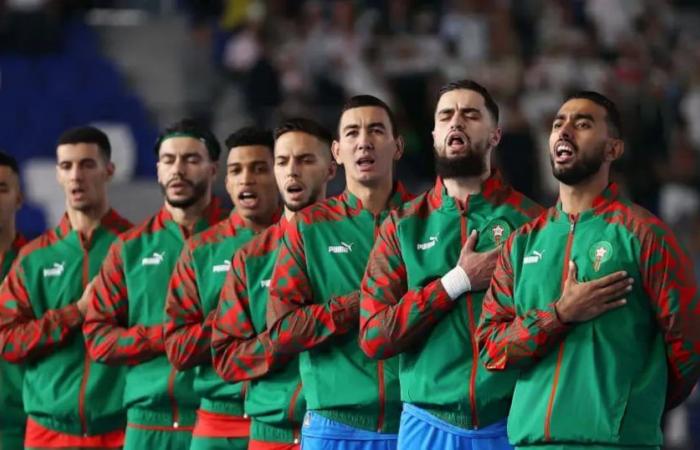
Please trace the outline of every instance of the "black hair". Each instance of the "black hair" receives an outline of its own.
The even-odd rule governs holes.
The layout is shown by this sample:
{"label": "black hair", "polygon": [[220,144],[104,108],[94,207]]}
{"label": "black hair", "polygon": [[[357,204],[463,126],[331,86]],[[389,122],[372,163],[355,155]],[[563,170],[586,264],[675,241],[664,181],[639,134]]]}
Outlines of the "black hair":
{"label": "black hair", "polygon": [[19,166],[17,160],[12,156],[5,152],[0,150],[0,166],[9,167],[12,172],[19,176]]}
{"label": "black hair", "polygon": [[441,87],[438,92],[438,99],[448,92],[461,89],[474,91],[478,93],[483,97],[485,106],[493,118],[495,123],[498,123],[499,119],[499,108],[495,101],[487,89],[482,85],[475,81],[467,79],[450,82]]}
{"label": "black hair", "polygon": [[58,139],[57,145],[74,144],[84,143],[89,144],[94,144],[98,146],[100,152],[106,161],[111,161],[111,145],[109,139],[105,133],[97,128],[90,126],[81,126],[65,130]]}
{"label": "black hair", "polygon": [[348,110],[361,107],[367,107],[369,106],[383,108],[387,113],[392,130],[392,134],[395,139],[399,136],[399,132],[394,113],[386,103],[378,98],[371,95],[356,95],[346,101],[341,110],[341,116]]}
{"label": "black hair", "polygon": [[272,153],[274,148],[274,141],[273,134],[271,130],[253,126],[247,126],[239,129],[227,137],[225,141],[226,147],[230,150],[236,147],[245,146],[263,146],[269,149],[270,153]]}
{"label": "black hair", "polygon": [[623,131],[621,115],[615,103],[605,96],[597,92],[591,91],[578,91],[567,96],[564,102],[575,99],[583,99],[588,100],[602,107],[606,112],[606,121],[608,126],[609,134],[616,139],[621,139]]}
{"label": "black hair", "polygon": [[193,119],[185,118],[169,126],[159,135],[154,148],[154,153],[158,156],[161,144],[165,140],[172,137],[189,137],[200,140],[205,145],[211,161],[217,161],[221,152],[221,148],[219,142],[214,134],[205,126]]}
{"label": "black hair", "polygon": [[332,133],[323,126],[317,122],[307,118],[297,117],[284,120],[274,131],[274,139],[276,140],[285,133],[297,131],[298,132],[303,132],[315,137],[322,142],[329,146],[332,144],[333,138]]}

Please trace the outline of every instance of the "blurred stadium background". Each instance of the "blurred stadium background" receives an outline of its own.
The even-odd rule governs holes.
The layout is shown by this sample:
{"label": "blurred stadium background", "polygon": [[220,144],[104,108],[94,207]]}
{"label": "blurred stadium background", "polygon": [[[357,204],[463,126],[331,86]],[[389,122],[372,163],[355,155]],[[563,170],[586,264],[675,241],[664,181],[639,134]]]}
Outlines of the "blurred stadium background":
{"label": "blurred stadium background", "polygon": [[[133,221],[142,220],[163,202],[155,180],[155,160],[152,147],[159,128],[186,115],[209,123],[221,140],[238,127],[254,123],[271,127],[283,116],[307,115],[334,129],[343,100],[353,94],[370,92],[394,106],[408,148],[398,173],[416,193],[431,184],[432,174],[431,130],[436,88],[446,80],[473,78],[488,86],[500,104],[504,137],[496,155],[503,173],[518,189],[548,205],[556,198],[556,186],[550,174],[546,145],[551,120],[564,94],[575,89],[598,89],[615,100],[623,113],[627,153],[614,174],[629,196],[671,223],[693,258],[700,279],[700,0],[148,0],[0,0],[0,147],[20,159],[27,202],[20,215],[20,230],[33,237],[57,222],[63,210],[63,197],[54,180],[55,141],[63,129],[90,122],[106,130],[112,141],[118,173],[111,190],[113,204]],[[667,448],[682,449],[700,448],[700,401],[697,394],[667,418]],[[334,182],[333,193],[342,189],[342,175]]]}

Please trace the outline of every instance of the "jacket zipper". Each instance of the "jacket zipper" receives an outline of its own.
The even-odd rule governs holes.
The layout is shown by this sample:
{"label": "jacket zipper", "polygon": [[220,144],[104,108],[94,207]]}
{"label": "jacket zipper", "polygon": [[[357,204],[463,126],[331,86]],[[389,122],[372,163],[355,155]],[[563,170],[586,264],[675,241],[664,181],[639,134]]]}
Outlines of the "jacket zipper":
{"label": "jacket zipper", "polygon": [[[551,418],[553,410],[553,405],[560,374],[564,351],[564,341],[562,341],[559,346],[553,381],[545,419],[544,437],[546,441],[551,441]],[[569,261],[571,258],[571,250],[573,243],[574,234],[576,222],[578,219],[578,215],[569,215],[570,227],[566,246],[563,271],[561,284],[562,290],[567,278],[568,272]]]}
{"label": "jacket zipper", "polygon": [[290,405],[288,411],[288,420],[293,423],[294,421],[294,414],[296,410],[296,404],[297,400],[302,388],[302,384],[300,381],[294,391],[290,401]]}
{"label": "jacket zipper", "polygon": [[[386,399],[385,388],[384,365],[384,361],[381,360],[377,362],[377,377],[378,387],[379,407],[377,423],[377,432],[381,432],[383,428],[385,419],[385,403]],[[373,246],[379,233],[379,229],[381,224],[381,218],[379,214],[374,216],[374,221]]]}
{"label": "jacket zipper", "polygon": [[[467,292],[465,305],[468,317],[468,324],[470,341],[472,349],[471,365],[469,383],[469,394],[470,410],[473,429],[478,429],[478,418],[476,400],[476,378],[478,367],[478,346],[474,337],[475,331],[475,320],[472,305],[472,294]],[[467,217],[468,207],[468,197],[464,209],[461,213],[460,220],[461,245],[464,246],[468,237],[468,221]]]}
{"label": "jacket zipper", "polygon": [[175,390],[175,380],[177,372],[176,368],[172,368],[171,371],[168,382],[168,393],[170,397],[172,409],[172,416],[173,428],[178,428],[180,424],[179,423],[179,410],[174,390]]}
{"label": "jacket zipper", "polygon": [[[87,422],[85,410],[85,396],[90,372],[91,362],[87,352],[85,352],[84,357],[83,374],[79,390],[78,405],[78,410],[81,427],[82,435],[86,437],[88,435],[87,431]],[[89,281],[89,256],[88,249],[90,245],[90,241],[86,242],[81,235],[78,236],[83,253],[82,274],[82,286],[84,291]]]}
{"label": "jacket zipper", "polygon": [[[247,380],[242,382],[241,388],[241,392],[242,404],[246,404],[245,403],[248,393],[249,380],[248,382]],[[244,419],[246,419],[250,416],[244,411],[243,416]]]}

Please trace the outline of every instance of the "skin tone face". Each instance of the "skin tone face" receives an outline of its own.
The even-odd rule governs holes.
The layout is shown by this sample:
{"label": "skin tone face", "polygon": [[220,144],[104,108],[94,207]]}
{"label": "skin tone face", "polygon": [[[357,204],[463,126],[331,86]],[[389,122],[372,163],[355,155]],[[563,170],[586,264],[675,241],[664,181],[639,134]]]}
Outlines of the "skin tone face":
{"label": "skin tone face", "polygon": [[326,183],[335,176],[336,166],[332,160],[328,146],[313,135],[299,131],[292,131],[282,135],[275,141],[275,162],[274,169],[275,177],[287,211],[291,213],[298,211],[326,197]]}
{"label": "skin tone face", "polygon": [[272,168],[273,164],[272,152],[268,147],[257,145],[235,147],[229,151],[227,159],[226,188],[234,204],[235,210],[247,221],[253,224],[269,224],[278,208],[277,188]]}
{"label": "skin tone face", "polygon": [[453,159],[471,156],[477,156],[481,159],[489,160],[490,152],[499,142],[502,133],[486,108],[483,97],[477,92],[465,89],[458,89],[447,92],[440,97],[436,108],[433,135],[435,150],[438,156]]}
{"label": "skin tone face", "polygon": [[59,145],[57,149],[57,179],[65,194],[68,213],[75,212],[89,214],[94,211],[100,211],[105,209],[107,204],[107,185],[114,173],[114,165],[103,157],[97,144],[85,143]]}
{"label": "skin tone face", "polygon": [[606,117],[606,110],[592,101],[585,99],[572,99],[562,105],[553,122],[549,142],[550,157],[554,176],[565,185],[572,186],[587,183],[590,179],[605,178],[604,185],[607,181],[610,164],[621,156],[623,151],[622,141],[611,136]]}
{"label": "skin tone face", "polygon": [[[14,218],[22,203],[22,197],[19,182],[19,177],[7,166],[0,166],[0,234],[4,234],[5,230],[9,230],[11,228],[14,235]],[[13,239],[15,236],[8,236],[8,239]]]}
{"label": "skin tone face", "polygon": [[159,151],[159,159],[157,165],[158,181],[165,196],[167,204],[176,208],[185,209],[202,202],[207,202],[211,195],[211,188],[216,175],[216,163],[210,158],[204,143],[197,139],[189,137],[171,137],[162,142]]}
{"label": "skin tone face", "polygon": [[391,181],[393,173],[393,165],[401,156],[403,152],[403,142],[401,138],[394,138],[390,121],[387,113],[382,107],[368,106],[349,109],[343,113],[340,120],[338,140],[333,142],[332,151],[336,162],[345,168],[348,187],[352,190],[354,186],[374,187]]}

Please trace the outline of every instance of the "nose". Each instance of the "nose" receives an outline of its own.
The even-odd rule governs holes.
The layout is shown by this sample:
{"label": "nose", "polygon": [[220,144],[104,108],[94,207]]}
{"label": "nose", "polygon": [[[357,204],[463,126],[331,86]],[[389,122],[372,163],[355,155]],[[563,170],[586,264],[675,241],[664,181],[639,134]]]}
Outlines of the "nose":
{"label": "nose", "polygon": [[291,158],[288,165],[286,169],[286,174],[288,177],[295,178],[299,177],[299,170],[300,166],[298,162],[293,158]]}
{"label": "nose", "polygon": [[374,148],[373,145],[369,131],[363,129],[360,132],[357,142],[357,150],[371,150]]}
{"label": "nose", "polygon": [[573,128],[572,124],[568,121],[565,121],[561,126],[559,130],[559,139],[573,140],[572,139],[573,135],[572,130],[573,132]]}
{"label": "nose", "polygon": [[240,180],[240,184],[243,185],[250,185],[254,184],[254,175],[252,171],[248,169],[244,169],[241,175]]}

